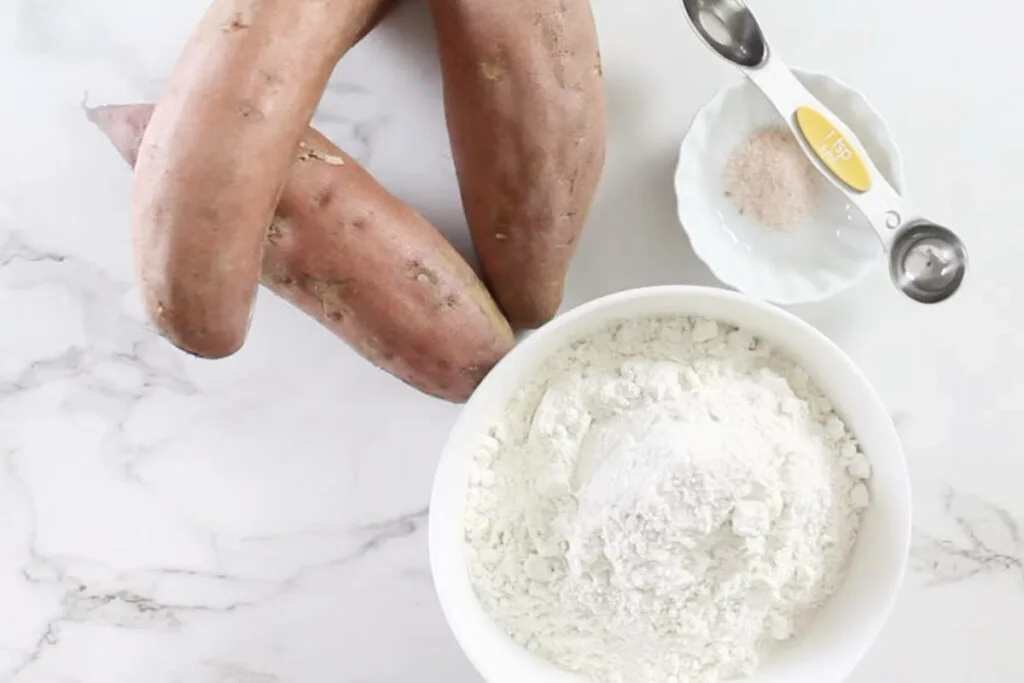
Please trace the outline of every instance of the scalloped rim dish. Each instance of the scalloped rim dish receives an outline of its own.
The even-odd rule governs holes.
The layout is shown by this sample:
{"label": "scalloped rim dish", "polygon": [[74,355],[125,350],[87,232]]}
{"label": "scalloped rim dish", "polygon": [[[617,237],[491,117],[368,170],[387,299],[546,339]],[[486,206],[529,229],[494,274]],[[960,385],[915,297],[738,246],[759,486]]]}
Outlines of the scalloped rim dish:
{"label": "scalloped rim dish", "polygon": [[[793,304],[824,300],[861,281],[882,260],[882,250],[872,229],[840,193],[822,176],[822,195],[813,215],[791,233],[778,233],[757,224],[752,218],[741,216],[721,190],[721,171],[731,150],[757,127],[782,122],[765,97],[745,78],[721,91],[697,112],[681,144],[674,181],[678,217],[695,253],[721,282],[737,290],[777,304]],[[837,79],[821,73],[794,69],[794,73],[806,86],[853,129],[886,179],[902,194],[904,188],[901,156],[886,123],[862,93]]]}

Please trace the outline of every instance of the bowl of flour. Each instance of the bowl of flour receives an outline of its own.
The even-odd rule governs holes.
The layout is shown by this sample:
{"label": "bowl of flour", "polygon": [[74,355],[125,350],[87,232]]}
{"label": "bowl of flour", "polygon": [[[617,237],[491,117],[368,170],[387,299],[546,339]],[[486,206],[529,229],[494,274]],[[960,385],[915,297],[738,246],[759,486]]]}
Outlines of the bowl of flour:
{"label": "bowl of flour", "polygon": [[910,538],[910,489],[902,450],[887,411],[863,375],[837,346],[794,315],[739,294],[711,288],[672,286],[627,291],[591,302],[562,315],[527,338],[491,372],[464,408],[443,451],[434,483],[429,532],[432,573],[443,611],[461,647],[488,683],[708,683],[740,679],[758,683],[826,683],[843,681],[866,651],[887,618],[903,576]]}

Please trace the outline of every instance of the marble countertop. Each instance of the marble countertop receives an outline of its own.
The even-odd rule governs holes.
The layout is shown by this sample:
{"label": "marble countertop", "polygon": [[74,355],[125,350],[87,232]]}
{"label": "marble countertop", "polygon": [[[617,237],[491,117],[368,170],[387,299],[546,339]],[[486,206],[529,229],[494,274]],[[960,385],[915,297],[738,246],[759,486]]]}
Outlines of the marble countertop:
{"label": "marble countertop", "polygon": [[[1,164],[0,169],[0,681],[15,683],[371,683],[480,681],[447,630],[430,585],[424,524],[432,471],[457,407],[421,396],[367,364],[313,321],[267,293],[261,295],[249,342],[237,356],[214,363],[187,358],[157,337],[144,322],[132,273],[129,237],[130,173],[109,144],[83,117],[79,104],[154,100],[190,28],[204,9],[204,0],[7,0],[0,4]],[[826,71],[862,89],[887,118],[904,153],[910,195],[935,218],[960,230],[972,253],[972,271],[961,294],[938,308],[915,305],[894,294],[880,268],[869,281],[830,302],[793,309],[837,341],[861,365],[890,407],[905,444],[915,489],[912,569],[887,629],[850,681],[1015,682],[1024,679],[1024,539],[1024,460],[1017,451],[1024,428],[1024,306],[1011,304],[1011,290],[1024,287],[1019,219],[1024,94],[1012,57],[1024,8],[1003,2],[925,3],[913,0],[759,0],[754,6],[775,47],[796,65]],[[670,178],[677,146],[696,108],[736,76],[690,36],[675,0],[595,0],[610,98],[609,158],[599,200],[570,277],[568,305],[627,287],[658,283],[712,283],[675,222]],[[433,33],[422,0],[411,0],[342,61],[316,119],[319,127],[466,249],[467,243],[444,127]]]}

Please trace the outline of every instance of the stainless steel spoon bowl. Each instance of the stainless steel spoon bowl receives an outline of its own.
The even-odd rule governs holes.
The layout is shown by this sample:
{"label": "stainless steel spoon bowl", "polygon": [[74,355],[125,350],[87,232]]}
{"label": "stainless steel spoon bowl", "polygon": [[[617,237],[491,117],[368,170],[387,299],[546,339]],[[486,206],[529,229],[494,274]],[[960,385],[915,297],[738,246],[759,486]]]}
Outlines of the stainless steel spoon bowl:
{"label": "stainless steel spoon bowl", "polygon": [[768,45],[754,16],[745,5],[737,0],[684,0],[683,5],[693,27],[705,43],[725,59],[743,67],[752,68],[758,67],[768,59]]}
{"label": "stainless steel spoon bowl", "polygon": [[904,294],[921,303],[938,303],[950,297],[959,287],[964,277],[968,260],[965,248],[961,240],[947,228],[922,220],[905,226],[895,240],[889,255],[890,278]]}
{"label": "stainless steel spoon bowl", "polygon": [[908,297],[921,303],[937,303],[950,297],[958,290],[965,276],[968,263],[966,247],[955,233],[924,218],[914,212],[887,182],[868,156],[859,140],[841,120],[810,93],[771,50],[754,16],[741,0],[681,0],[691,26],[702,41],[724,59],[738,67],[762,92],[781,115],[816,168],[831,181],[870,222],[889,258],[890,277],[895,286]]}

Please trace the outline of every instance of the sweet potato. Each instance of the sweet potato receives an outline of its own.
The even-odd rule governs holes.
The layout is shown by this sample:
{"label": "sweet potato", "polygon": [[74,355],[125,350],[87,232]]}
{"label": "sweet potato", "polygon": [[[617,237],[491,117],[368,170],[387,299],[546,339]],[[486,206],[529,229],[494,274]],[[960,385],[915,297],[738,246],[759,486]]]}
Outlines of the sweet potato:
{"label": "sweet potato", "polygon": [[445,111],[465,213],[487,284],[515,328],[534,328],[553,317],[561,303],[567,271],[596,192],[604,162],[606,130],[605,100],[597,35],[589,0],[431,0],[443,70]]}
{"label": "sweet potato", "polygon": [[[424,392],[452,401],[464,401],[487,372],[515,343],[511,328],[473,270],[434,227],[411,208],[388,193],[366,170],[315,130],[308,127],[295,155],[270,230],[264,229],[262,284],[321,322],[375,364]],[[109,137],[129,165],[134,163],[153,105],[109,105],[87,110],[91,120]]]}
{"label": "sweet potato", "polygon": [[195,355],[214,359],[228,355],[240,348],[248,331],[260,269],[262,242],[299,141],[309,123],[337,60],[376,22],[388,0],[213,0],[174,68],[138,152],[134,187],[133,232],[135,259],[147,312],[158,329],[174,344]]}

